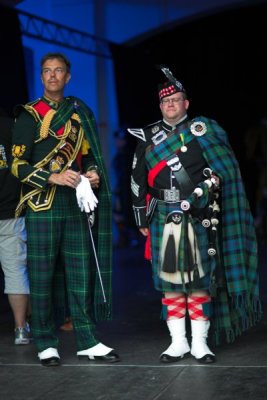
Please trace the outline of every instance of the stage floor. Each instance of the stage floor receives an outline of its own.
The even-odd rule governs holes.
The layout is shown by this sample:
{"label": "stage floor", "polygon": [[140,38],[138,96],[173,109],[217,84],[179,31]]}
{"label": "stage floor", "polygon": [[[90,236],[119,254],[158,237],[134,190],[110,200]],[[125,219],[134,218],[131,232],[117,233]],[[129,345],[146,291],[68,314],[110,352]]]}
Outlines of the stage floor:
{"label": "stage floor", "polygon": [[5,296],[1,294],[0,321],[0,400],[7,400],[75,400],[184,400],[267,400],[267,342],[266,329],[267,323],[266,310],[267,298],[266,245],[261,250],[260,277],[264,316],[259,324],[244,334],[232,344],[215,348],[217,363],[210,365],[200,365],[190,356],[179,363],[166,365],[159,362],[159,354],[169,346],[170,339],[165,322],[160,319],[161,306],[159,294],[153,289],[149,264],[142,259],[143,249],[139,246],[114,250],[114,321],[98,324],[99,339],[118,352],[122,361],[114,364],[99,364],[77,358],[73,332],[59,332],[60,344],[59,351],[63,365],[57,368],[45,368],[40,365],[34,344],[23,346],[14,346],[12,317]]}

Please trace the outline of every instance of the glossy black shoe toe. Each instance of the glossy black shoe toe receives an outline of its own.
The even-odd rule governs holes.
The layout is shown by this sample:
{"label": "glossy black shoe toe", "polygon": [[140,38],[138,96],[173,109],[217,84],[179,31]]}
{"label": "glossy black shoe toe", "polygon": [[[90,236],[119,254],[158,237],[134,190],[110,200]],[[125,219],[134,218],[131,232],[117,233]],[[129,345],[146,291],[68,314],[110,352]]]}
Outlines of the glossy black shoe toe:
{"label": "glossy black shoe toe", "polygon": [[120,359],[119,355],[112,351],[107,354],[102,356],[94,356],[94,360],[99,361],[101,361],[111,363],[120,361]]}
{"label": "glossy black shoe toe", "polygon": [[42,365],[48,367],[55,367],[60,365],[60,359],[57,357],[51,357],[49,358],[48,358],[40,360]]}
{"label": "glossy black shoe toe", "polygon": [[110,363],[116,362],[120,361],[120,356],[113,351],[111,351],[105,355],[99,356],[87,355],[89,354],[78,355],[79,358],[83,358],[85,357],[89,359],[89,361],[94,361]]}
{"label": "glossy black shoe toe", "polygon": [[177,357],[171,356],[165,353],[161,354],[160,358],[160,362],[167,363],[172,363],[177,362],[183,359],[185,355],[183,356],[179,356]]}
{"label": "glossy black shoe toe", "polygon": [[216,359],[214,355],[210,354],[207,354],[205,355],[201,358],[200,359],[196,359],[199,363],[204,364],[208,364],[217,362],[216,361]]}

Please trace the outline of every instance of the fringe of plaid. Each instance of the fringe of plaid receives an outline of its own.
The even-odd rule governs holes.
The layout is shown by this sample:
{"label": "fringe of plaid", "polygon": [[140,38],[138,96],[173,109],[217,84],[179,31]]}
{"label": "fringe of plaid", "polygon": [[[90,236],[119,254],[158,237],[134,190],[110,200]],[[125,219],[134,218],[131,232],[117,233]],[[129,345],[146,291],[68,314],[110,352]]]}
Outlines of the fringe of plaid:
{"label": "fringe of plaid", "polygon": [[262,308],[259,296],[257,242],[253,219],[241,177],[239,166],[226,134],[216,121],[202,117],[193,119],[205,123],[207,130],[206,134],[197,138],[202,148],[205,159],[216,175],[220,176],[221,187],[222,221],[220,225],[221,230],[222,244],[221,260],[227,283],[227,292],[219,292],[214,300],[214,327],[216,344],[221,344],[224,335],[227,342],[231,342],[243,332],[256,324],[262,318]]}
{"label": "fringe of plaid", "polygon": [[262,314],[262,309],[261,304],[258,298],[252,295],[244,293],[229,298],[229,297],[226,291],[221,290],[217,293],[217,297],[213,299],[213,314],[211,322],[211,333],[212,339],[215,345],[220,345],[224,342],[231,343],[245,331],[256,325],[260,321]]}

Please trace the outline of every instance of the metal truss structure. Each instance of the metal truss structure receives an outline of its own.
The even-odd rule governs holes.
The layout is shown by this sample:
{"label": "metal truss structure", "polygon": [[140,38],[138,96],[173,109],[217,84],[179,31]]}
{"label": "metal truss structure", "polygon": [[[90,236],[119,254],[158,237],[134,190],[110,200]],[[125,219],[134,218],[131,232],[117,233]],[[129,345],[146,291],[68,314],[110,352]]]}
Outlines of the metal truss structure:
{"label": "metal truss structure", "polygon": [[20,10],[17,11],[19,17],[21,34],[39,40],[55,44],[81,52],[105,58],[112,58],[109,46],[110,42],[108,41],[86,33],[48,20],[28,13]]}

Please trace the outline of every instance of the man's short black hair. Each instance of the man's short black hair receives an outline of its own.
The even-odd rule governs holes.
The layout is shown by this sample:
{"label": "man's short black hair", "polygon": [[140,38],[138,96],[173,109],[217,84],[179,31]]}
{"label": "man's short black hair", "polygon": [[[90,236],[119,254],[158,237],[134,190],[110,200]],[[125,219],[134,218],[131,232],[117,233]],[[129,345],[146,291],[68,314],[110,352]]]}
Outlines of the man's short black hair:
{"label": "man's short black hair", "polygon": [[64,62],[66,66],[67,70],[67,72],[70,72],[71,66],[71,64],[67,57],[62,53],[54,52],[56,53],[50,52],[43,56],[41,60],[41,67],[42,69],[43,65],[47,60],[52,59],[58,59]]}

